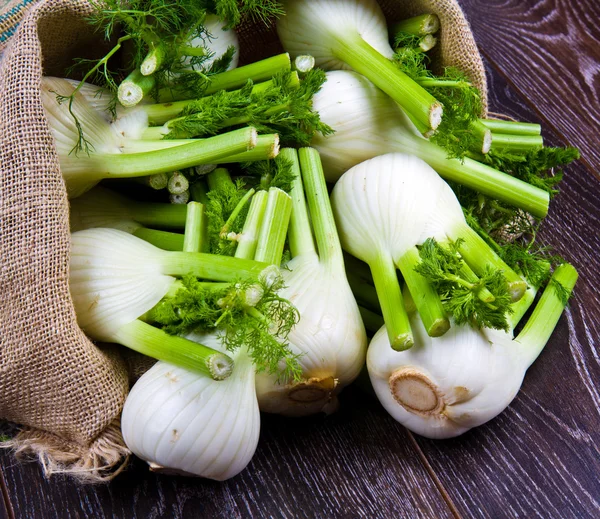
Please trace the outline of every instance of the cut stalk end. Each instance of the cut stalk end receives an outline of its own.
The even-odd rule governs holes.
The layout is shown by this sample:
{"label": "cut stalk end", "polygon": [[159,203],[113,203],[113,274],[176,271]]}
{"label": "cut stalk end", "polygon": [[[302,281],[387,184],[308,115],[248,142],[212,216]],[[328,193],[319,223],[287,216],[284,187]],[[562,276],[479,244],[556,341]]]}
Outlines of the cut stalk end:
{"label": "cut stalk end", "polygon": [[450,328],[450,321],[447,319],[436,319],[431,325],[428,329],[427,332],[430,337],[439,337],[445,334]]}
{"label": "cut stalk end", "polygon": [[437,129],[441,122],[443,117],[443,107],[441,103],[437,102],[432,104],[429,111],[429,123],[431,127],[431,131]]}
{"label": "cut stalk end", "polygon": [[395,337],[391,340],[391,344],[392,348],[396,351],[403,351],[411,348],[414,344],[414,339],[411,333],[405,333]]}
{"label": "cut stalk end", "polygon": [[491,130],[488,129],[487,128],[483,134],[483,141],[481,151],[483,154],[487,154],[490,150],[492,145],[493,137]]}
{"label": "cut stalk end", "polygon": [[230,376],[233,370],[233,362],[230,358],[225,355],[217,353],[209,357],[206,361],[207,367],[211,375],[214,380],[224,380]]}
{"label": "cut stalk end", "polygon": [[527,283],[523,280],[518,280],[514,281],[510,281],[508,284],[509,293],[513,302],[519,301],[523,296],[527,288]]}
{"label": "cut stalk end", "polygon": [[445,405],[443,398],[437,386],[424,374],[412,368],[402,368],[392,373],[388,381],[390,390],[395,400],[408,411],[411,413],[423,416],[440,415],[444,409]]}

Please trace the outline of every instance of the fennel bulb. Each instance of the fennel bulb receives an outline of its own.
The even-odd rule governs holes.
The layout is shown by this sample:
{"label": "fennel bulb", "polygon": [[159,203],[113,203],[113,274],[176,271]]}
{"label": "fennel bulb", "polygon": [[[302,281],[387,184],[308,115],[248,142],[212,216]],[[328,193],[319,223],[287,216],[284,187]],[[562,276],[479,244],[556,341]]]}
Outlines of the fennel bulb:
{"label": "fennel bulb", "polygon": [[[125,443],[134,454],[148,462],[152,471],[170,474],[191,475],[222,481],[237,475],[248,465],[257,447],[260,428],[260,416],[254,386],[254,367],[246,351],[242,347],[233,355],[235,363],[231,376],[225,381],[216,381],[197,373],[162,362],[157,363],[137,381],[131,390],[124,405],[121,423]],[[220,340],[214,335],[189,334],[186,338],[209,346],[217,350],[221,349]]]}
{"label": "fennel bulb", "polygon": [[[235,49],[230,63],[226,70],[230,70],[238,67],[239,57],[239,41],[235,30],[231,29],[224,29],[224,24],[217,15],[211,14],[206,16],[203,25],[207,35],[203,37],[198,37],[191,40],[190,47],[204,47],[208,52],[208,58],[202,61],[202,69],[209,68],[214,62],[225,54],[231,46]],[[183,63],[189,64],[189,57]]]}
{"label": "fennel bulb", "polygon": [[[318,153],[310,148],[302,148],[297,155],[294,149],[282,149],[283,157],[293,162],[297,176],[292,189],[293,210],[288,235],[292,257],[281,272],[286,286],[281,293],[282,297],[289,300],[299,311],[300,319],[287,338],[290,349],[296,356],[302,371],[302,379],[287,383],[279,383],[273,375],[257,373],[256,389],[261,410],[285,415],[298,416],[333,410],[336,403],[336,395],[357,377],[364,363],[367,340],[360,314],[346,278],[342,253],[329,201]],[[307,212],[302,182],[304,182],[310,217]],[[311,221],[317,245],[315,250]]]}
{"label": "fennel bulb", "polygon": [[227,357],[208,348],[204,349],[180,338],[170,336],[138,319],[154,307],[169,291],[175,283],[176,277],[191,273],[198,277],[219,281],[235,281],[240,278],[257,278],[267,265],[253,261],[199,253],[169,252],[157,248],[125,232],[114,229],[97,228],[75,232],[71,236],[71,248],[69,285],[78,322],[83,331],[94,340],[119,343],[152,357],[194,369],[207,372],[216,377],[221,376],[221,362],[226,362],[227,374],[230,369],[230,362]]}
{"label": "fennel bulb", "polygon": [[[457,436],[494,418],[508,406],[518,393],[526,371],[542,351],[554,329],[566,304],[565,292],[570,295],[577,278],[577,272],[570,264],[564,264],[557,268],[549,284],[522,332],[513,339],[513,334],[497,330],[483,329],[479,331],[467,326],[454,326],[444,337],[432,338],[428,336],[417,313],[411,314],[411,322],[415,337],[415,345],[412,349],[400,352],[391,349],[384,326],[376,333],[370,344],[367,356],[367,365],[371,381],[378,398],[387,411],[399,422],[415,433],[431,438],[447,438]],[[515,304],[517,316],[513,321],[514,327],[533,300],[533,292],[528,292],[524,299]]]}
{"label": "fennel bulb", "polygon": [[424,277],[414,270],[420,262],[418,247],[431,237],[442,243],[456,242],[460,255],[477,276],[487,275],[488,269],[503,272],[512,300],[519,300],[526,287],[525,281],[502,261],[481,237],[467,225],[460,205],[453,191],[433,169],[415,156],[391,152],[363,162],[344,173],[335,186],[331,198],[333,210],[343,249],[370,265],[391,345],[396,349],[410,348],[413,342],[410,323],[404,307],[396,272],[399,268],[409,288],[429,334],[437,337],[448,330],[449,324],[440,300]]}
{"label": "fennel bulb", "polygon": [[402,72],[390,60],[395,53],[389,44],[386,21],[376,0],[295,0],[285,2],[286,15],[278,20],[277,31],[284,48],[294,57],[304,54],[314,55],[317,65],[326,69],[350,68],[367,77],[399,104],[412,116],[423,133],[436,129],[442,118],[442,105],[424,89]]}
{"label": "fennel bulb", "polygon": [[[73,198],[82,194],[104,178],[145,176],[208,163],[216,163],[221,159],[248,151],[256,146],[257,134],[255,129],[247,128],[199,141],[190,140],[147,142],[129,138],[114,130],[103,115],[87,102],[85,96],[76,90],[71,82],[57,78],[43,77],[41,92],[42,102],[53,134],[61,170],[69,196]],[[69,102],[60,103],[57,99],[57,91],[63,98],[74,93],[71,111]],[[81,148],[85,152],[73,153]],[[134,126],[139,127],[139,121]]]}
{"label": "fennel bulb", "polygon": [[393,152],[409,153],[417,156],[426,162],[447,180],[459,183],[490,197],[523,209],[538,217],[543,217],[547,214],[549,203],[549,194],[545,191],[469,158],[449,159],[445,150],[420,136],[414,126],[394,101],[367,79],[355,73],[346,71],[327,72],[327,81],[313,99],[313,107],[320,115],[321,121],[334,129],[335,133],[326,136],[315,135],[311,144],[320,152],[327,180],[333,183],[346,171],[357,164],[378,155]]}

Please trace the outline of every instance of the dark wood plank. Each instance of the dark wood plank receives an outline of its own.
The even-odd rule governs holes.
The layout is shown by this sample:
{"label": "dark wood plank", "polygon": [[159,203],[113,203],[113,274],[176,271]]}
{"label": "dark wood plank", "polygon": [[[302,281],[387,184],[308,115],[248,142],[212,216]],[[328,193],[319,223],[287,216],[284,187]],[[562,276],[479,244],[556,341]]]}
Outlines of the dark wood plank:
{"label": "dark wood plank", "polygon": [[257,453],[248,469],[236,478],[224,483],[156,475],[148,472],[144,463],[136,461],[128,471],[109,485],[93,487],[77,487],[71,481],[56,477],[49,482],[44,480],[37,464],[18,464],[6,453],[0,453],[0,465],[4,473],[17,518],[123,518],[129,519],[201,517],[220,518],[342,518],[377,517],[450,518],[453,514],[421,462],[405,430],[358,390],[351,387],[343,396],[342,409],[333,416],[298,419],[264,416],[261,439]]}
{"label": "dark wood plank", "polygon": [[600,24],[600,1],[591,0],[459,0],[471,24],[477,42],[485,55],[496,64],[518,91],[534,103],[540,115],[566,137],[569,143],[580,148],[592,170],[600,170],[600,151],[597,133],[600,122]]}
{"label": "dark wood plank", "polygon": [[[519,395],[504,413],[489,423],[457,439],[437,442],[421,438],[417,440],[437,475],[462,514],[471,517],[548,517],[575,518],[600,516],[600,358],[597,348],[597,338],[600,333],[600,270],[597,254],[600,249],[600,182],[581,163],[568,168],[560,195],[553,202],[539,238],[575,265],[581,276],[570,306],[542,354],[528,372]],[[512,90],[487,63],[490,73],[491,107],[496,111],[524,120],[539,122],[530,106]],[[549,142],[560,144],[556,135],[546,130],[545,136]]]}

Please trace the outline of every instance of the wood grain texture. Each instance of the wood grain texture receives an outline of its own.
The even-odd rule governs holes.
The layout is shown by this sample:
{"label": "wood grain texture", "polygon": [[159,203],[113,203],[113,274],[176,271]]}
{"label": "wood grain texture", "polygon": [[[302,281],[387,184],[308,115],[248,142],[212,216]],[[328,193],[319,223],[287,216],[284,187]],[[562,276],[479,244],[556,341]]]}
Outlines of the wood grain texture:
{"label": "wood grain texture", "polygon": [[[543,517],[578,518],[600,516],[600,361],[597,338],[600,332],[600,272],[597,254],[600,249],[600,182],[580,163],[567,168],[560,195],[554,201],[538,238],[577,267],[580,277],[569,307],[541,355],[528,372],[519,395],[505,412],[487,424],[454,440],[435,442],[421,438],[417,440],[437,475],[461,513],[470,517]],[[509,87],[488,63],[492,110],[523,120],[539,122],[530,106]],[[558,137],[550,131],[544,131],[548,143],[559,145]]]}
{"label": "wood grain texture", "polygon": [[107,486],[77,487],[71,481],[57,478],[45,482],[37,464],[18,465],[7,453],[0,454],[0,462],[17,518],[118,518],[129,519],[202,517],[211,518],[368,518],[377,517],[450,518],[452,513],[420,461],[405,430],[369,398],[354,388],[345,392],[341,411],[329,417],[315,417],[303,420],[264,415],[259,448],[250,466],[240,475],[224,483],[150,474],[142,461],[135,461],[129,470]]}
{"label": "wood grain texture", "polygon": [[584,160],[596,171],[600,170],[600,148],[598,144],[598,128],[600,124],[600,19],[600,1],[591,0],[459,0],[470,21],[477,42],[484,55],[494,62],[517,91],[532,101],[543,120],[550,123],[564,136],[571,145],[579,147],[584,155]]}
{"label": "wood grain texture", "polygon": [[484,54],[489,57],[491,109],[524,120],[545,122],[545,139],[558,145],[562,136],[582,149],[584,161],[568,169],[561,196],[554,201],[540,238],[577,267],[581,276],[574,297],[545,350],[527,374],[521,393],[501,417],[457,439],[436,442],[416,437],[415,441],[374,402],[352,388],[343,394],[341,411],[332,417],[298,420],[264,416],[260,446],[249,468],[239,476],[223,484],[153,475],[140,460],[108,486],[80,487],[62,478],[45,481],[37,464],[20,465],[6,452],[0,453],[0,463],[15,518],[28,518],[291,517],[295,518],[366,517],[452,517],[455,508],[464,517],[600,518],[600,355],[597,348],[600,324],[600,184],[590,166],[600,165],[600,150],[596,149],[599,114],[598,89],[600,4],[592,0],[461,0]]}

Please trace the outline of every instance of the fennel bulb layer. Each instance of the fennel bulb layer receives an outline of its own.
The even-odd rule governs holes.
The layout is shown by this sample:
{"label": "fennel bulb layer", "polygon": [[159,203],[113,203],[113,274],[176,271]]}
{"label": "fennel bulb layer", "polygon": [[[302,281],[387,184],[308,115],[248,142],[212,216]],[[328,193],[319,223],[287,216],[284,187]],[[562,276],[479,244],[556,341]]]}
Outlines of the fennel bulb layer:
{"label": "fennel bulb layer", "polygon": [[389,43],[385,18],[377,2],[373,0],[295,0],[285,2],[285,15],[278,20],[277,31],[280,39],[293,58],[307,53],[314,57],[316,66],[327,70],[350,69],[348,65],[335,56],[333,51],[339,45],[344,45],[344,39],[360,37],[386,58],[391,58],[394,52]]}
{"label": "fennel bulb layer", "polygon": [[315,252],[294,257],[282,271],[286,286],[281,293],[282,297],[289,300],[300,312],[300,320],[287,337],[292,353],[300,355],[298,361],[303,373],[303,380],[288,384],[278,384],[274,376],[258,372],[256,384],[260,407],[263,411],[291,416],[299,416],[334,410],[337,403],[335,395],[357,377],[364,363],[367,341],[366,335],[358,308],[343,272],[322,263]]}
{"label": "fennel bulb layer", "polygon": [[[216,381],[197,373],[162,362],[156,364],[138,380],[131,390],[123,408],[122,429],[124,440],[132,452],[149,463],[151,470],[162,473],[199,476],[221,481],[234,477],[248,465],[257,447],[260,429],[260,416],[254,386],[254,366],[243,348],[233,355],[235,364],[231,376],[223,381]],[[192,334],[186,337],[216,349],[221,348],[220,340],[213,335],[200,335]]]}

